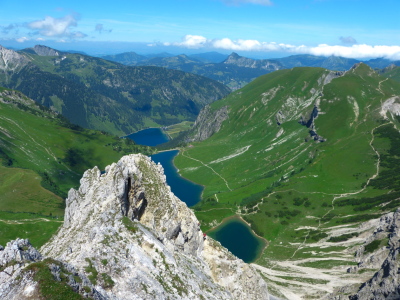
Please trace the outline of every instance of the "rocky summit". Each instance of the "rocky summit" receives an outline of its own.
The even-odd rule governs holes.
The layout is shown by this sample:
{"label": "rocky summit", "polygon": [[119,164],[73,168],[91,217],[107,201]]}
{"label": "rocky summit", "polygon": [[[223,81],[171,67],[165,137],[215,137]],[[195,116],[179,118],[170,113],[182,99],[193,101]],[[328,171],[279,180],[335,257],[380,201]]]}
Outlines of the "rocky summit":
{"label": "rocky summit", "polygon": [[64,223],[55,236],[36,253],[27,240],[14,241],[0,251],[0,263],[0,299],[35,299],[42,296],[51,297],[51,293],[65,293],[71,299],[91,298],[96,299],[269,299],[266,283],[253,267],[234,256],[217,242],[208,237],[204,238],[199,222],[192,211],[172,193],[168,185],[161,165],[157,165],[144,155],[129,155],[107,167],[103,173],[96,167],[84,173],[78,190],[71,189],[67,197]]}

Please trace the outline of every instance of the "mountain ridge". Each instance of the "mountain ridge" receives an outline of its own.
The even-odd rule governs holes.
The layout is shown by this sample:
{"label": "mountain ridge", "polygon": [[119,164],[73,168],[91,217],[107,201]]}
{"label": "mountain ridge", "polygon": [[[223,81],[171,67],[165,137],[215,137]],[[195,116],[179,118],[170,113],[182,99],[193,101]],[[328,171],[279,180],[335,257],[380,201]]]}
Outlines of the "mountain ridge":
{"label": "mountain ridge", "polygon": [[[103,58],[112,60],[129,65],[149,65],[166,67],[173,69],[177,69],[201,75],[221,82],[229,86],[234,90],[242,87],[259,76],[266,74],[272,71],[296,67],[320,67],[335,71],[345,71],[349,69],[356,63],[363,62],[369,65],[373,68],[382,69],[391,64],[395,64],[400,65],[400,61],[391,61],[387,59],[380,58],[372,59],[365,61],[336,56],[329,56],[327,57],[302,54],[289,56],[280,58],[260,59],[254,59],[241,56],[234,52],[226,56],[220,55],[218,60],[210,61],[187,61],[179,63],[174,55],[160,57],[146,58],[144,55],[140,61],[133,60],[128,61],[109,56]],[[188,55],[189,58],[198,58],[202,56],[200,55]],[[221,66],[230,67],[228,69]],[[122,52],[121,57],[124,56]]]}
{"label": "mountain ridge", "polygon": [[[58,280],[74,288],[76,293],[86,296],[90,291],[94,299],[164,299],[168,297],[183,299],[269,299],[267,287],[262,278],[253,268],[231,254],[217,242],[208,237],[204,239],[197,220],[193,213],[185,204],[175,197],[166,184],[162,168],[143,155],[129,155],[107,167],[103,175],[97,167],[84,173],[79,190],[71,190],[68,196],[64,223],[58,232],[40,251],[48,258],[52,258],[54,262],[49,264],[44,261],[40,267],[36,264],[36,270],[28,265],[25,269],[34,271],[24,273],[23,265],[16,265],[12,268],[7,269],[11,276],[0,278],[0,293],[4,299],[25,299],[27,293],[41,295],[46,287],[44,282],[37,282],[36,273],[50,270],[54,274],[66,273],[68,278]],[[62,261],[65,266],[57,269],[58,261]],[[87,290],[80,282],[89,281]],[[0,256],[5,252],[0,250]],[[65,263],[71,267],[66,268]]]}
{"label": "mountain ridge", "polygon": [[[63,114],[74,123],[84,127],[106,131],[122,136],[147,127],[169,125],[186,120],[194,120],[202,106],[228,94],[229,89],[221,84],[206,78],[177,71],[154,67],[129,67],[101,59],[79,54],[64,53],[44,46],[34,48],[18,52],[2,49],[1,57],[5,58],[0,76],[0,84],[7,87],[20,90],[39,103]],[[15,64],[10,64],[10,56],[14,59]]]}

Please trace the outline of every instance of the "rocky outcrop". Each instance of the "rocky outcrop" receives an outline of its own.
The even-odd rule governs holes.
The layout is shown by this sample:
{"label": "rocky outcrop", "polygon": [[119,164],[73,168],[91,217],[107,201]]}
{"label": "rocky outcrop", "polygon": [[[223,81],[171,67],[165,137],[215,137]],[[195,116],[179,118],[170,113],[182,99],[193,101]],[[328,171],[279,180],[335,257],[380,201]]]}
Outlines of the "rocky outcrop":
{"label": "rocky outcrop", "polygon": [[[362,300],[372,299],[376,300],[385,299],[400,299],[400,289],[399,266],[398,258],[400,247],[400,210],[395,211],[397,212],[387,214],[381,217],[380,222],[374,233],[366,243],[370,245],[372,241],[377,241],[389,235],[389,240],[388,244],[378,248],[373,254],[367,257],[367,261],[363,260],[359,262],[359,267],[367,267],[377,261],[382,262],[378,271],[374,274],[372,278],[363,284],[361,286],[357,293],[348,298],[352,300]],[[356,254],[360,256],[359,250]],[[378,255],[383,253],[386,255]]]}
{"label": "rocky outcrop", "polygon": [[20,54],[15,51],[0,46],[0,70],[1,70],[5,72],[14,72],[20,69],[26,65],[30,62],[30,60],[24,56]]}
{"label": "rocky outcrop", "polygon": [[201,111],[195,122],[191,131],[192,133],[191,141],[202,141],[208,138],[219,131],[224,120],[228,119],[228,107],[226,106],[222,107],[216,111],[212,111],[210,106],[206,105]]}
{"label": "rocky outcrop", "polygon": [[7,243],[6,248],[0,247],[0,299],[6,300],[9,299],[25,299],[29,296],[34,295],[34,291],[37,283],[33,281],[31,277],[20,279],[23,268],[33,262],[40,261],[42,258],[41,254],[30,244],[28,240],[22,239],[18,239]]}
{"label": "rocky outcrop", "polygon": [[381,217],[375,230],[356,251],[356,260],[359,264],[347,271],[353,273],[362,272],[363,269],[377,269],[373,276],[357,288],[350,286],[345,286],[339,289],[334,293],[330,295],[326,299],[345,300],[343,299],[360,300],[372,300],[395,299],[400,299],[399,257],[400,245],[400,208],[396,212],[386,214]]}
{"label": "rocky outcrop", "polygon": [[[266,283],[253,268],[234,256],[217,242],[209,238],[204,239],[197,219],[192,211],[174,195],[166,184],[162,166],[154,164],[148,157],[141,155],[130,155],[124,157],[118,162],[107,167],[103,175],[97,167],[85,172],[78,190],[70,190],[67,198],[64,224],[57,233],[41,250],[47,261],[45,269],[50,271],[55,281],[63,280],[76,292],[95,299],[254,299],[269,299]],[[26,282],[36,286],[28,289],[40,293],[40,284],[35,281],[34,275],[27,274],[22,281],[11,283],[14,295],[22,295],[17,286],[27,287]],[[29,299],[24,297],[17,298],[6,292],[5,299]]]}
{"label": "rocky outcrop", "polygon": [[[16,300],[41,299],[43,287],[49,284],[58,288],[67,285],[71,287],[70,294],[78,293],[87,298],[99,300],[107,299],[94,288],[91,282],[84,274],[80,273],[71,265],[48,258],[42,261],[42,255],[32,246],[28,240],[18,239],[8,243],[5,248],[0,247],[0,299],[5,300]],[[43,272],[50,276],[50,281],[44,282],[46,279]],[[69,299],[66,294],[64,299]]]}
{"label": "rocky outcrop", "polygon": [[330,72],[325,74],[321,77],[318,80],[318,84],[321,85],[326,85],[330,83],[333,79],[343,76],[346,73],[343,71],[330,71]]}
{"label": "rocky outcrop", "polygon": [[33,49],[35,53],[39,55],[40,56],[59,56],[60,54],[58,51],[49,47],[41,45],[35,45]]}
{"label": "rocky outcrop", "polygon": [[382,103],[381,108],[380,114],[383,118],[387,119],[389,114],[393,117],[394,116],[400,116],[400,97],[398,96],[394,96],[386,100]]}
{"label": "rocky outcrop", "polygon": [[310,129],[309,130],[310,137],[315,141],[321,142],[325,142],[327,140],[325,139],[317,133],[315,124],[314,120],[318,117],[318,108],[315,104],[308,120],[305,120],[302,115],[299,121],[300,124],[305,126]]}

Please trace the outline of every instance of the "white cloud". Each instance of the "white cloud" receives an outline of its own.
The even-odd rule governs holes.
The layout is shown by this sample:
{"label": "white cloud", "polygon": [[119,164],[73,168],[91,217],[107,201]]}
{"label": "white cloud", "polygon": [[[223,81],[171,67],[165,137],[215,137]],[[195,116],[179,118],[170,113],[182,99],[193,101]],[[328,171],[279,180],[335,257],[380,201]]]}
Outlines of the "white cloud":
{"label": "white cloud", "polygon": [[34,30],[38,30],[35,32],[43,36],[54,37],[59,37],[80,38],[88,36],[81,32],[73,32],[69,29],[72,27],[76,27],[77,25],[78,17],[74,15],[68,15],[61,18],[54,18],[50,16],[47,16],[42,20],[35,21],[27,24],[27,27]]}
{"label": "white cloud", "polygon": [[272,1],[270,0],[222,0],[229,5],[237,5],[250,3],[251,4],[261,5],[265,6],[269,6],[273,5]]}
{"label": "white cloud", "polygon": [[349,58],[365,58],[382,57],[390,59],[400,59],[400,46],[391,46],[379,45],[373,46],[364,44],[352,45],[351,47],[341,46],[333,46],[322,44],[315,47],[308,48],[308,53],[315,55],[328,56],[333,55],[337,56],[341,56]]}
{"label": "white cloud", "polygon": [[186,35],[182,42],[168,43],[164,43],[165,46],[177,46],[189,48],[211,48],[238,51],[282,52],[293,54],[311,54],[321,56],[341,56],[349,58],[357,58],[361,59],[366,58],[382,57],[390,59],[400,59],[400,46],[394,46],[376,45],[376,46],[361,44],[354,44],[350,46],[321,44],[315,47],[311,47],[303,45],[298,46],[289,44],[270,42],[261,42],[257,40],[243,40],[245,39],[232,40],[228,38],[216,39],[207,39],[206,37],[195,35]]}
{"label": "white cloud", "polygon": [[22,43],[30,39],[26,37],[20,37],[22,38],[17,38],[16,41],[20,43]]}
{"label": "white cloud", "polygon": [[171,46],[171,45],[189,48],[196,48],[194,49],[205,47],[208,42],[207,38],[201,36],[195,35],[186,35],[183,39],[183,41],[181,42],[169,43],[164,43],[165,46]]}

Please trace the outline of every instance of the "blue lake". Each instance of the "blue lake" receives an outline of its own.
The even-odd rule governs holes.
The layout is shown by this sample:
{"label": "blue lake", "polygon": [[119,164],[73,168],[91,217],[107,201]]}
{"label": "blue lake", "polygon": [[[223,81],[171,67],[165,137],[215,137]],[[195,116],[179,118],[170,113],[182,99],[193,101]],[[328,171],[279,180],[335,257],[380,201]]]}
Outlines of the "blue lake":
{"label": "blue lake", "polygon": [[164,134],[162,130],[159,128],[149,128],[129,135],[125,137],[127,137],[131,139],[137,144],[141,145],[154,146],[167,142],[169,140],[166,134]]}
{"label": "blue lake", "polygon": [[[258,237],[252,232],[250,227],[239,218],[230,218],[219,226],[207,233],[209,236],[219,241],[225,247],[231,251],[232,253],[246,262],[252,262],[258,257],[265,245],[265,241]],[[181,177],[173,163],[174,157],[178,154],[179,150],[173,150],[156,153],[150,157],[154,162],[159,163],[163,166],[166,177],[167,184],[171,187],[171,191],[180,199],[186,203],[189,207],[198,203],[201,199],[203,187]],[[150,128],[132,134],[127,136],[138,144],[150,146],[155,146],[167,142],[168,138],[160,128]]]}
{"label": "blue lake", "polygon": [[[189,206],[192,206],[198,203],[201,199],[201,194],[203,190],[202,186],[194,183],[180,176],[176,167],[174,166],[173,161],[174,157],[178,154],[179,150],[172,150],[170,151],[160,152],[151,156],[152,160],[156,163],[159,163],[163,166],[166,177],[167,184],[171,187],[171,191],[181,200]],[[138,144],[150,146],[155,146],[167,142],[168,138],[160,128],[150,128],[148,129],[142,130],[127,136],[129,138],[133,140]]]}
{"label": "blue lake", "polygon": [[234,255],[240,258],[247,263],[251,262],[257,259],[265,245],[265,241],[258,237],[253,233],[248,225],[238,218],[231,218],[226,221],[216,228],[208,232],[208,235],[217,240],[225,247],[231,251]]}
{"label": "blue lake", "polygon": [[174,166],[173,161],[174,157],[178,154],[179,150],[172,150],[170,151],[161,152],[151,156],[152,160],[157,163],[159,162],[164,168],[164,172],[166,176],[166,180],[172,191],[175,195],[189,206],[193,206],[199,202],[201,198],[201,194],[203,190],[202,186],[194,183],[180,176],[176,167]]}

